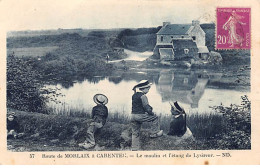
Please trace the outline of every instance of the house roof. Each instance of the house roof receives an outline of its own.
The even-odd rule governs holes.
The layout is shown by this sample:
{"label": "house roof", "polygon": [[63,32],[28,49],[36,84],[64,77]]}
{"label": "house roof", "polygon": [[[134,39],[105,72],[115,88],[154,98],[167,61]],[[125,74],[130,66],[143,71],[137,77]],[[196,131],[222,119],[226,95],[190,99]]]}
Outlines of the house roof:
{"label": "house roof", "polygon": [[173,45],[175,49],[177,48],[181,49],[188,48],[197,48],[196,42],[195,42],[191,39],[173,39]]}
{"label": "house roof", "polygon": [[188,31],[187,30],[187,34],[191,33],[192,29],[193,31],[194,26],[191,25]]}
{"label": "house roof", "polygon": [[159,35],[183,35],[188,34],[188,30],[190,29],[191,25],[192,24],[169,24],[165,26],[160,29],[157,33]]}
{"label": "house roof", "polygon": [[209,51],[207,47],[208,46],[198,46],[198,53],[209,53]]}
{"label": "house roof", "polygon": [[165,56],[169,57],[170,55],[170,57],[174,56],[172,48],[161,48],[160,47],[159,52],[161,56]]}

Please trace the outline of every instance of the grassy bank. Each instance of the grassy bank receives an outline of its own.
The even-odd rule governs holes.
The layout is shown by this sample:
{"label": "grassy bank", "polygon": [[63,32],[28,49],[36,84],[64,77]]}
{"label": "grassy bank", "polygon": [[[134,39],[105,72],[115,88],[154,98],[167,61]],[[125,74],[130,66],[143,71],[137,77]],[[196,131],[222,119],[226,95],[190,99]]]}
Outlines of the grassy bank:
{"label": "grassy bank", "polygon": [[[222,115],[214,112],[203,113],[201,114],[197,112],[198,113],[195,113],[187,114],[187,125],[191,130],[193,134],[193,136],[197,139],[212,139],[226,129],[224,128],[227,124],[227,120],[224,119]],[[79,117],[83,118],[88,119],[91,117],[91,108],[87,109],[83,109],[79,110],[81,108],[70,108],[70,107],[59,109],[58,109],[54,107],[51,110],[50,114],[63,115],[73,117]],[[129,114],[124,111],[110,111],[108,118],[108,121],[113,123],[126,124],[130,124],[131,118]],[[169,132],[170,124],[172,117],[172,115],[159,114],[160,124],[161,129],[163,129],[166,134]],[[144,123],[143,126],[144,129],[148,129],[150,127],[150,123]],[[209,124],[204,124],[206,123],[211,123]]]}
{"label": "grassy bank", "polygon": [[[161,127],[164,131],[164,136],[154,139],[149,138],[148,128],[150,127],[149,123],[143,124],[141,135],[142,150],[195,150],[224,149],[251,149],[251,137],[250,108],[245,97],[240,106],[233,105],[231,107],[216,106],[212,109],[219,113],[202,114],[194,113],[187,116],[187,126],[189,127],[193,134],[194,139],[183,139],[173,136],[167,136],[171,119],[171,116],[164,115],[160,115]],[[26,136],[22,139],[14,140],[8,140],[8,149],[15,151],[78,151],[83,150],[76,145],[84,141],[90,120],[89,114],[73,115],[69,116],[59,115],[48,115],[44,114],[23,112],[24,111],[9,110],[16,112],[20,125],[20,132],[24,132]],[[96,141],[98,145],[93,150],[103,150],[107,151],[116,150],[129,150],[131,144],[124,141],[121,136],[121,133],[130,131],[130,118],[125,115],[118,113],[110,113],[107,124],[96,134]],[[124,145],[122,148],[122,142]]]}

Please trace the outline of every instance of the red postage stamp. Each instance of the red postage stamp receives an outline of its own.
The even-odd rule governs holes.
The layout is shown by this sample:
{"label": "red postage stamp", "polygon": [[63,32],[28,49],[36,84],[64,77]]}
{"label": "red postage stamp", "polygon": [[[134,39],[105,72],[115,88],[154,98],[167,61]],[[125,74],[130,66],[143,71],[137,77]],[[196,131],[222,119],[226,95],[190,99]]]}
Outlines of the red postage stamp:
{"label": "red postage stamp", "polygon": [[251,9],[249,8],[217,8],[216,13],[217,18],[216,29],[217,29],[216,34],[216,49],[250,49],[251,47],[251,40],[250,19]]}

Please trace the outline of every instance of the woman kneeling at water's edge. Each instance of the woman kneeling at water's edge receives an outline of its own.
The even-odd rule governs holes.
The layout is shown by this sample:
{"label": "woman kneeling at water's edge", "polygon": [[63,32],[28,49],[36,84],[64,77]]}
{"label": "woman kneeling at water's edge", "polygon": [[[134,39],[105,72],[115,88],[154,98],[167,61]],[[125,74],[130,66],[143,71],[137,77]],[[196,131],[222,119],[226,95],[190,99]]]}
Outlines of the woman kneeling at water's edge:
{"label": "woman kneeling at water's edge", "polygon": [[192,133],[188,127],[187,128],[186,119],[186,114],[184,108],[179,105],[177,101],[172,104],[170,102],[171,108],[171,109],[172,116],[170,124],[170,129],[167,135],[180,137],[179,141],[182,140],[188,139],[189,138],[193,139]]}
{"label": "woman kneeling at water's edge", "polygon": [[159,137],[163,135],[163,130],[160,130],[160,126],[158,117],[157,115],[153,113],[153,108],[149,105],[147,96],[146,95],[149,91],[150,88],[152,84],[147,80],[143,80],[138,83],[138,84],[134,86],[133,91],[134,89],[134,93],[132,97],[132,112],[131,117],[132,137],[132,150],[139,150],[140,148],[140,132],[141,126],[143,122],[152,122],[151,131],[150,137],[153,138]]}

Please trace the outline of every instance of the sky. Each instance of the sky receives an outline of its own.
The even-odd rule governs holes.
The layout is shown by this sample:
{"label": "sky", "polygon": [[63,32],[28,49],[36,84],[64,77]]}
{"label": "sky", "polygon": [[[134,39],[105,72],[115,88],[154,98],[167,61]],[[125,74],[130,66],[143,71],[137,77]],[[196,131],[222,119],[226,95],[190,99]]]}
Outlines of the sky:
{"label": "sky", "polygon": [[152,27],[156,27],[162,25],[162,22],[169,21],[172,23],[191,23],[192,20],[199,19],[203,22],[214,22],[215,18],[215,7],[210,7],[210,3],[202,3],[202,1],[194,0],[187,3],[183,0],[173,0],[169,1],[165,0],[157,1],[159,0],[126,0],[122,1],[116,0],[75,0],[73,1],[63,0],[0,0],[0,10],[5,14],[0,16],[0,21],[4,24],[7,29],[12,31],[19,30],[36,30],[66,28],[100,29],[117,28],[129,28]]}

